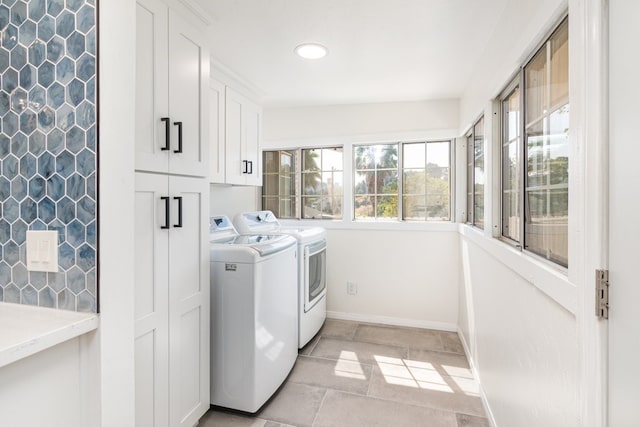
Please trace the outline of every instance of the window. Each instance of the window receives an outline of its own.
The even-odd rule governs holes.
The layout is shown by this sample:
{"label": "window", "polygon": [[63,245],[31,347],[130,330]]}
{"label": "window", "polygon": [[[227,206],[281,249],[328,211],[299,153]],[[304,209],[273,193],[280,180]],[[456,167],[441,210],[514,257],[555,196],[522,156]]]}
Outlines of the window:
{"label": "window", "polygon": [[352,216],[356,219],[445,221],[450,219],[450,141],[434,141],[430,142],[396,143],[392,144],[360,145],[354,146],[354,211]]}
{"label": "window", "polygon": [[501,102],[503,131],[502,140],[502,236],[516,242],[520,243],[521,227],[520,213],[521,209],[521,187],[522,177],[521,154],[522,150],[521,141],[521,123],[520,106],[521,100],[519,84],[509,89],[507,95],[503,97]]}
{"label": "window", "polygon": [[262,195],[262,208],[270,210],[279,218],[301,218],[310,219],[314,218],[335,219],[342,219],[343,183],[343,151],[341,147],[303,149],[264,151],[263,156],[264,168]]}
{"label": "window", "polygon": [[[502,117],[502,236],[520,244],[526,249],[556,263],[564,266],[568,266],[568,151],[569,113],[568,50],[568,20],[565,19],[540,49],[524,67],[520,77],[522,85],[518,82],[501,97]],[[524,134],[524,144],[520,136]]]}
{"label": "window", "polygon": [[431,142],[409,143],[403,144],[403,158],[402,177],[403,200],[402,219],[407,220],[450,220],[450,144],[448,140],[443,142]]}
{"label": "window", "polygon": [[301,195],[302,201],[302,218],[337,219],[342,218],[343,183],[343,148],[314,148],[314,149],[301,149],[302,167],[301,173],[302,181]]}
{"label": "window", "polygon": [[278,218],[296,218],[295,179],[295,151],[265,151],[263,154],[263,193],[262,197],[263,209],[271,210]]}
{"label": "window", "polygon": [[[346,191],[353,204],[352,218],[357,220],[420,221],[449,221],[451,217],[451,187],[450,183],[451,141],[399,142],[395,143],[356,145],[350,146],[348,156],[352,156],[353,187]],[[268,151],[263,152],[263,171],[262,208],[273,211],[279,218],[322,219],[342,219],[345,196],[343,159],[345,154],[342,147],[323,147]]]}
{"label": "window", "polygon": [[485,181],[484,172],[484,117],[480,117],[466,136],[467,152],[467,222],[482,229],[484,226],[484,187]]}
{"label": "window", "polygon": [[525,93],[525,127],[527,172],[525,176],[525,248],[567,267],[568,261],[568,151],[569,110],[568,87],[568,24],[566,20],[556,31],[524,69]]}
{"label": "window", "polygon": [[398,219],[398,144],[354,146],[354,219]]}

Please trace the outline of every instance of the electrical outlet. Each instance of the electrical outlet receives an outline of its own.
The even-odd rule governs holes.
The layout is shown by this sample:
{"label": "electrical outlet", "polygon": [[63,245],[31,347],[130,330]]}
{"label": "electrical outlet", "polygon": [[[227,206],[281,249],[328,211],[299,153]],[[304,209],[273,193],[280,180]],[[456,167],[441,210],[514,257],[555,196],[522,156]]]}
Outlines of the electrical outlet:
{"label": "electrical outlet", "polygon": [[347,294],[352,295],[356,295],[357,293],[357,287],[356,283],[352,282],[347,282]]}

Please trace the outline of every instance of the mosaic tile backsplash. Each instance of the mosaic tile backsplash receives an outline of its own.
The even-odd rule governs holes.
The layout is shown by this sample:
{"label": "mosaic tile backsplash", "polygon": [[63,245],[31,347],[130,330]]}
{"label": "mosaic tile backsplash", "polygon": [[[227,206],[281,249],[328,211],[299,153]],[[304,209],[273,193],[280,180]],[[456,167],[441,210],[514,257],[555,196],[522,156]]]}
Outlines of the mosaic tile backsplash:
{"label": "mosaic tile backsplash", "polygon": [[[96,230],[96,13],[94,0],[0,0],[0,255],[0,301],[92,312],[97,310],[96,267],[97,251]],[[47,230],[59,231],[59,273],[28,272],[26,268],[26,230]]]}

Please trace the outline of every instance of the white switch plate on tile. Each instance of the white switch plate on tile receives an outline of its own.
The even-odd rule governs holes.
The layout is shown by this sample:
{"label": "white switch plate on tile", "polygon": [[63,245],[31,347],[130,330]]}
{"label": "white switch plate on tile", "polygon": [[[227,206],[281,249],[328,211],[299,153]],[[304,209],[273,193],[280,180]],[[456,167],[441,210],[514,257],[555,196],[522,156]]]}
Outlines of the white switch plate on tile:
{"label": "white switch plate on tile", "polygon": [[27,270],[31,271],[54,272],[58,271],[58,230],[28,230],[26,233],[26,242]]}

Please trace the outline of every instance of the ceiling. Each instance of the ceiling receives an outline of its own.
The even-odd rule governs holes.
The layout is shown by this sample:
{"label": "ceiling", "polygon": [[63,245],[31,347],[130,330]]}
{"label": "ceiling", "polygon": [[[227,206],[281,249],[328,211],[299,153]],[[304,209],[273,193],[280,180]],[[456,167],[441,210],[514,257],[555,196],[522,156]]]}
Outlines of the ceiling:
{"label": "ceiling", "polygon": [[[211,15],[212,21],[209,34],[213,58],[259,89],[263,104],[267,106],[291,106],[404,101],[460,97],[503,11],[508,0],[195,0]],[[329,49],[329,55],[319,60],[308,60],[296,57],[294,47],[305,42],[321,43]]]}

